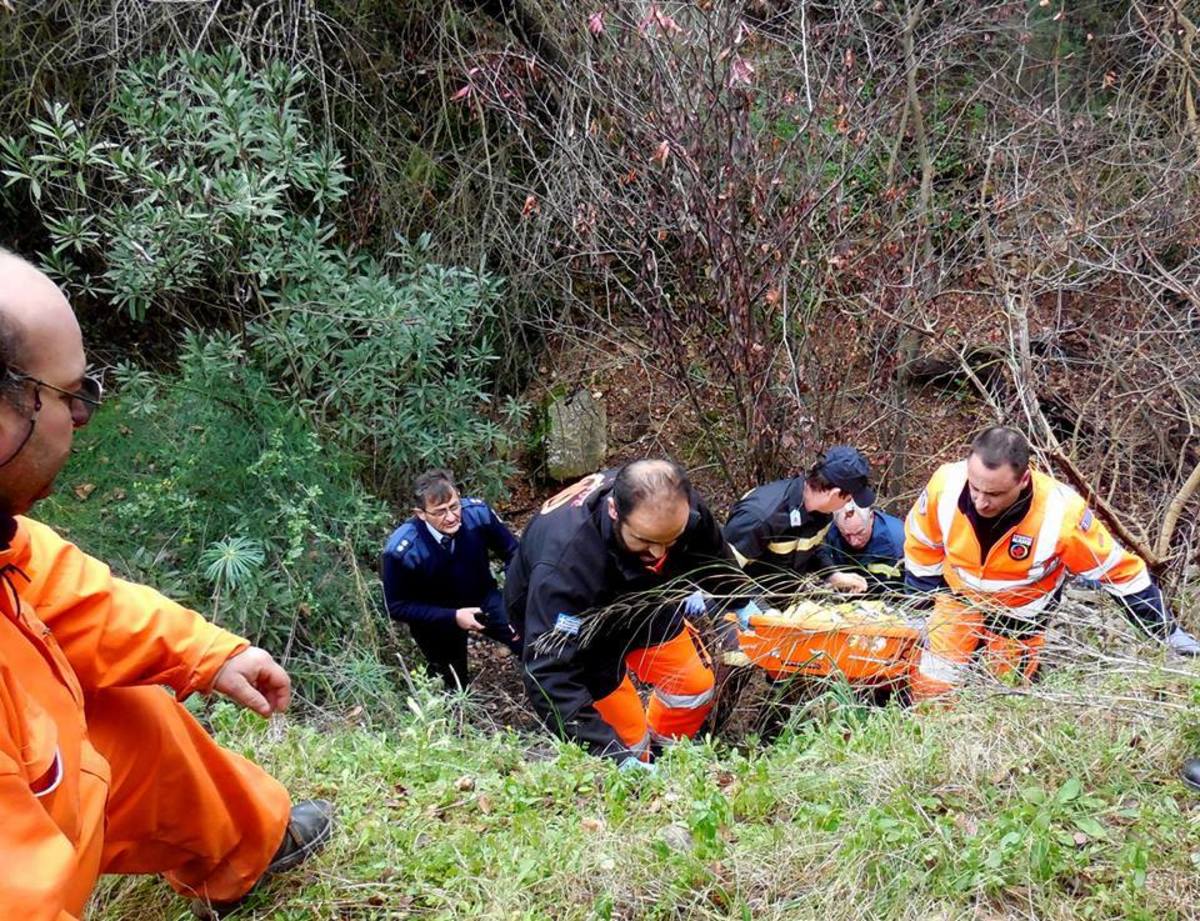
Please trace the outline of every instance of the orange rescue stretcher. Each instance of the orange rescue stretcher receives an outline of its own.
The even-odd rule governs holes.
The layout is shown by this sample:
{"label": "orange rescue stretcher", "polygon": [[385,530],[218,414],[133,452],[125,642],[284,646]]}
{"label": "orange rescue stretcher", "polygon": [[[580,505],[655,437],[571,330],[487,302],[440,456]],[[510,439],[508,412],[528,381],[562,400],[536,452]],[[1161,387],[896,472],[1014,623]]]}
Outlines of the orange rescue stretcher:
{"label": "orange rescue stretcher", "polygon": [[920,622],[888,607],[883,601],[871,600],[832,603],[802,599],[783,609],[772,609],[739,617],[731,612],[726,615],[727,620],[737,623],[740,649],[753,664],[763,669],[773,678],[796,676],[826,677],[840,675],[852,684],[872,685],[906,683],[915,665],[920,639]]}

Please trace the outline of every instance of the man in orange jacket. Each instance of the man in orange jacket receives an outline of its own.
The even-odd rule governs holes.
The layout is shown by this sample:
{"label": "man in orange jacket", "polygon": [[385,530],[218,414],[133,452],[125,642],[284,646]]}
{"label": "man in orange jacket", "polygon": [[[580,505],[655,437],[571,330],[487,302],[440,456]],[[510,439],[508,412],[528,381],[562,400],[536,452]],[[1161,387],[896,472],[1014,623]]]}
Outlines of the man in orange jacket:
{"label": "man in orange jacket", "polygon": [[86,424],[100,400],[99,383],[88,377],[79,326],[67,301],[47,277],[19,258],[0,250],[0,615],[0,918],[65,921],[79,917],[100,873],[162,873],[177,892],[216,905],[237,901],[265,874],[293,867],[328,839],[332,826],[329,805],[316,800],[292,805],[287,792],[258,766],[218,746],[178,702],[193,692],[218,692],[265,716],[287,708],[290,678],[270,655],[144,586],[126,583],[49,528],[24,516],[38,500],[47,496],[70,451],[74,429]]}
{"label": "man in orange jacket", "polygon": [[1200,644],[1176,623],[1142,559],[1119,545],[1074,490],[1029,466],[1030,450],[1024,435],[1014,429],[998,426],[986,430],[973,441],[967,461],[944,465],[936,471],[905,521],[905,582],[914,590],[938,592],[912,688],[915,700],[939,696],[962,684],[969,662],[980,646],[987,662],[998,675],[1018,671],[1031,678],[1036,670],[1047,621],[1069,574],[1096,581],[1119,601],[1132,621],[1182,655],[1200,654]]}

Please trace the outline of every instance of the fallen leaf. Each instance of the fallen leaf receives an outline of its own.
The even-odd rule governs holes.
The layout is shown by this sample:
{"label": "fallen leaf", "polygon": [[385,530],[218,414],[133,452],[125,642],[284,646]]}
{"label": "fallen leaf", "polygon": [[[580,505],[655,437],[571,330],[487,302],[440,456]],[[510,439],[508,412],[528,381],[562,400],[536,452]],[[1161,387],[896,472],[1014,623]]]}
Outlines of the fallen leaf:
{"label": "fallen leaf", "polygon": [[663,140],[657,147],[651,158],[652,161],[661,167],[665,165],[670,154],[670,148],[668,140]]}
{"label": "fallen leaf", "polygon": [[493,805],[489,796],[485,794],[480,794],[477,799],[477,804],[480,812],[486,815],[490,814],[493,810]]}
{"label": "fallen leaf", "polygon": [[729,82],[731,86],[752,86],[755,72],[754,67],[740,55],[735,55],[730,66]]}
{"label": "fallen leaf", "polygon": [[588,31],[594,36],[598,36],[604,32],[604,20],[602,11],[596,11],[589,16],[587,22]]}
{"label": "fallen leaf", "polygon": [[460,792],[465,792],[473,790],[475,786],[475,781],[472,777],[464,775],[458,778],[455,782],[454,787]]}
{"label": "fallen leaf", "polygon": [[87,500],[96,488],[95,484],[89,483],[83,483],[74,487],[73,491],[77,498],[81,501]]}
{"label": "fallen leaf", "polygon": [[592,833],[603,831],[605,827],[605,822],[601,819],[593,817],[586,817],[581,820],[581,827],[584,831]]}

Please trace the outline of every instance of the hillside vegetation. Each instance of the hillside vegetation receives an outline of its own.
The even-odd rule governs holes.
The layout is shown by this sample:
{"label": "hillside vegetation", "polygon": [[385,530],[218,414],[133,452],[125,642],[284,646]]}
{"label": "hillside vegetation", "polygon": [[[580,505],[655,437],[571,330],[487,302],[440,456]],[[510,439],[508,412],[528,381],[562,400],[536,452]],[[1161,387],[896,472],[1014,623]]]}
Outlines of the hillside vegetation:
{"label": "hillside vegetation", "polygon": [[[318,722],[265,724],[222,704],[211,714],[221,739],[261,761],[296,793],[331,797],[337,802],[340,831],[326,856],[255,894],[237,917],[258,918],[750,919],[1169,919],[1194,917],[1200,890],[1200,803],[1174,777],[1180,753],[1196,743],[1195,722],[1161,701],[1187,699],[1193,682],[1148,670],[1135,682],[1116,675],[1089,688],[1090,702],[1055,703],[1052,692],[1079,691],[1077,676],[1065,668],[1048,679],[1046,696],[969,694],[953,709],[915,714],[896,709],[833,708],[793,729],[771,748],[735,750],[709,741],[673,749],[656,777],[629,776],[579,751],[490,726],[473,705],[421,690],[403,699],[382,696],[354,715],[328,713]],[[175,919],[188,916],[182,902],[158,880],[111,881],[94,903],[98,919]]]}
{"label": "hillside vegetation", "polygon": [[[560,485],[545,481],[546,402],[584,387],[608,402],[610,462],[666,453],[685,463],[714,509],[723,510],[752,484],[804,468],[825,444],[851,441],[871,456],[885,504],[902,513],[939,462],[960,457],[970,431],[1000,421],[1027,431],[1039,465],[1085,493],[1109,528],[1150,563],[1186,627],[1197,628],[1200,478],[1200,136],[1196,9],[1182,0],[699,0],[574,3],[551,0],[258,0],[254,3],[0,0],[0,242],[41,264],[69,293],[110,394],[40,515],[124,575],[146,581],[272,650],[297,679],[297,709],[267,726],[222,704],[195,704],[223,741],[258,757],[297,794],[333,797],[341,828],[326,856],[254,894],[240,918],[1183,918],[1200,916],[1200,801],[1175,779],[1180,760],[1200,748],[1195,670],[1135,639],[1107,606],[1073,598],[1054,632],[1048,677],[1030,688],[978,681],[953,709],[862,708],[839,686],[812,697],[770,747],[743,730],[672,750],[656,776],[633,778],[531,730],[510,662],[493,662],[473,698],[444,698],[423,684],[410,642],[386,618],[374,565],[417,471],[444,463],[518,523]],[[93,918],[184,918],[187,907],[156,880],[111,880],[96,897]]]}

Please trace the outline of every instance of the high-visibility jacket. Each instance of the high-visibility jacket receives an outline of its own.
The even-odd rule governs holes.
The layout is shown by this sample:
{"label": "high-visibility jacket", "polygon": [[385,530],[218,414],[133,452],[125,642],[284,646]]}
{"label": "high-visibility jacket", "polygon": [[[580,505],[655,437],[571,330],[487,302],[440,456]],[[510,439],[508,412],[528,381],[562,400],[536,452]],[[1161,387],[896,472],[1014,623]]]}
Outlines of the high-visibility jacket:
{"label": "high-visibility jacket", "polygon": [[1026,515],[996,540],[984,558],[968,513],[967,465],[964,461],[939,467],[909,513],[905,523],[905,565],[910,583],[932,588],[941,581],[957,595],[1002,615],[997,625],[1013,633],[1041,627],[1067,576],[1075,575],[1098,582],[1149,629],[1159,632],[1170,619],[1143,560],[1118,544],[1075,491],[1046,474],[1032,470],[1032,494]]}
{"label": "high-visibility jacket", "polygon": [[115,579],[107,567],[36,521],[20,518],[0,520],[0,527],[15,528],[7,547],[0,550],[0,867],[0,918],[65,919],[80,915],[99,873],[110,772],[108,763],[89,741],[84,699],[107,688],[165,683],[181,697],[209,689],[224,661],[247,646],[247,641],[215,626],[149,588]]}

